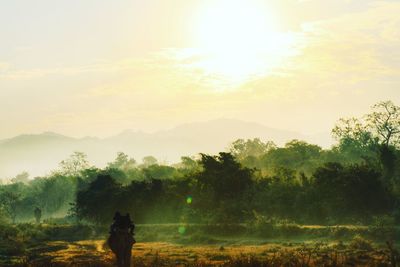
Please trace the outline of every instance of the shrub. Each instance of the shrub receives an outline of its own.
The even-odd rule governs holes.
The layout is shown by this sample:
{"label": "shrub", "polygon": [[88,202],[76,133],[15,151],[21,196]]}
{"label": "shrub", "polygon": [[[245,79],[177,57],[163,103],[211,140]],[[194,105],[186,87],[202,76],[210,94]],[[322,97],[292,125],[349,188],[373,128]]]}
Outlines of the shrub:
{"label": "shrub", "polygon": [[0,255],[4,255],[13,256],[22,255],[25,250],[25,243],[22,235],[20,230],[15,227],[5,224],[7,225],[2,225],[0,228]]}
{"label": "shrub", "polygon": [[355,235],[357,236],[354,236],[350,243],[350,248],[352,249],[369,251],[373,250],[373,243],[370,241],[365,239],[361,236],[359,235]]}

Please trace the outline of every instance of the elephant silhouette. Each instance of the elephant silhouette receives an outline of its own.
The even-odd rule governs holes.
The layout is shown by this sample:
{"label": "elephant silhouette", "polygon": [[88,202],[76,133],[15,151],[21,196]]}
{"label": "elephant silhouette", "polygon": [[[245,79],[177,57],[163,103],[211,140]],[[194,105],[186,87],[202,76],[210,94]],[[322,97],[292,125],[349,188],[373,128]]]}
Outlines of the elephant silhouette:
{"label": "elephant silhouette", "polygon": [[107,242],[111,250],[116,256],[117,264],[118,267],[130,267],[131,263],[132,247],[136,242],[133,236],[135,227],[130,217],[129,213],[123,216],[117,211],[114,217],[114,221],[110,228],[110,235]]}

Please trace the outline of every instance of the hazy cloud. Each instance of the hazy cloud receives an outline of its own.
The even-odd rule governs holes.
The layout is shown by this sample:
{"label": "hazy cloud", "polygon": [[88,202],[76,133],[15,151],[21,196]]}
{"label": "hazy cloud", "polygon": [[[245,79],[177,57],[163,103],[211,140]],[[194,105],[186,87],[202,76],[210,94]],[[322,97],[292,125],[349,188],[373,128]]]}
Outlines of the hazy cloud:
{"label": "hazy cloud", "polygon": [[[286,0],[282,1],[271,1],[271,7],[282,18],[282,32],[298,37],[294,52],[263,75],[255,75],[240,83],[229,81],[217,74],[208,72],[200,67],[205,57],[191,46],[189,13],[193,11],[200,2],[187,3],[180,9],[169,9],[170,5],[163,4],[167,17],[162,10],[153,9],[158,1],[145,2],[136,0],[132,9],[127,8],[126,3],[118,2],[107,20],[98,14],[106,14],[107,7],[103,4],[92,8],[98,8],[100,13],[76,11],[66,2],[62,2],[68,7],[67,15],[57,9],[65,36],[57,32],[46,19],[34,20],[21,16],[21,22],[14,18],[2,16],[0,30],[7,39],[0,49],[0,123],[8,126],[0,132],[1,138],[25,132],[55,131],[76,136],[113,134],[127,128],[154,130],[172,126],[179,123],[223,117],[247,119],[275,127],[308,132],[327,131],[339,117],[365,113],[372,104],[383,99],[391,99],[400,104],[399,85],[400,59],[400,1],[376,1],[346,0],[308,1]],[[69,12],[77,12],[79,23],[90,20],[79,29],[69,26]],[[31,32],[27,32],[27,36],[14,36],[14,32],[21,32],[29,23]],[[38,18],[42,10],[37,8],[35,12]],[[174,15],[174,20],[168,21],[169,15]],[[13,31],[5,27],[7,21]],[[187,13],[185,17],[179,15],[183,12]]]}

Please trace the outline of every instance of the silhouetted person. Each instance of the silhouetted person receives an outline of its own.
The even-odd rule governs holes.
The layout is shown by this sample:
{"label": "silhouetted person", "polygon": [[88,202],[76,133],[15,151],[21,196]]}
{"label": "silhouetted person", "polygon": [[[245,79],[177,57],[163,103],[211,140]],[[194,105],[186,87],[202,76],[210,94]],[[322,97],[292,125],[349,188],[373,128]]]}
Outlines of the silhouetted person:
{"label": "silhouetted person", "polygon": [[134,226],[132,219],[131,221],[130,215],[131,214],[127,213],[126,216],[121,216],[121,218],[120,227],[125,229],[126,228],[128,229],[130,234],[133,235],[134,235],[135,224]]}
{"label": "silhouetted person", "polygon": [[110,227],[110,234],[111,234],[116,231],[120,224],[121,220],[121,215],[119,211],[117,211],[114,216],[113,219],[114,220]]}
{"label": "silhouetted person", "polygon": [[39,224],[41,219],[42,213],[42,212],[40,208],[36,207],[34,210],[34,216],[37,224]]}
{"label": "silhouetted person", "polygon": [[108,244],[111,249],[116,256],[117,262],[117,267],[130,267],[131,259],[131,253],[133,244],[136,242],[133,236],[135,227],[130,217],[129,213],[123,216],[117,211],[114,216],[114,221],[110,228],[110,235],[108,239]]}

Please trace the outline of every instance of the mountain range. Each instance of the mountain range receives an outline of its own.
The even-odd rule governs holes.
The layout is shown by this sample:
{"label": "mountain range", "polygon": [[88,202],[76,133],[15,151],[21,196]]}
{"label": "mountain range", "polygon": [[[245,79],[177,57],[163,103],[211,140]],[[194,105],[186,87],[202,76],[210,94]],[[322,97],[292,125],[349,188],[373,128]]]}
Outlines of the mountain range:
{"label": "mountain range", "polygon": [[293,139],[303,140],[325,147],[332,145],[332,140],[329,133],[324,133],[317,135],[305,135],[290,131],[275,129],[256,123],[230,119],[219,119],[209,121],[184,124],[171,129],[150,133],[127,130],[117,135],[106,138],[89,137],[79,138],[74,138],[51,132],[45,132],[41,134],[25,134],[8,139],[0,140],[0,178],[10,178],[26,170],[32,176],[45,175],[58,168],[58,163],[65,159],[75,151],[86,153],[91,164],[100,167],[115,159],[117,152],[123,152],[139,161],[145,156],[152,155],[162,162],[172,163],[178,162],[181,156],[189,156],[204,153],[214,154],[228,149],[230,143],[239,138],[259,138],[263,141],[273,140],[278,146]]}

